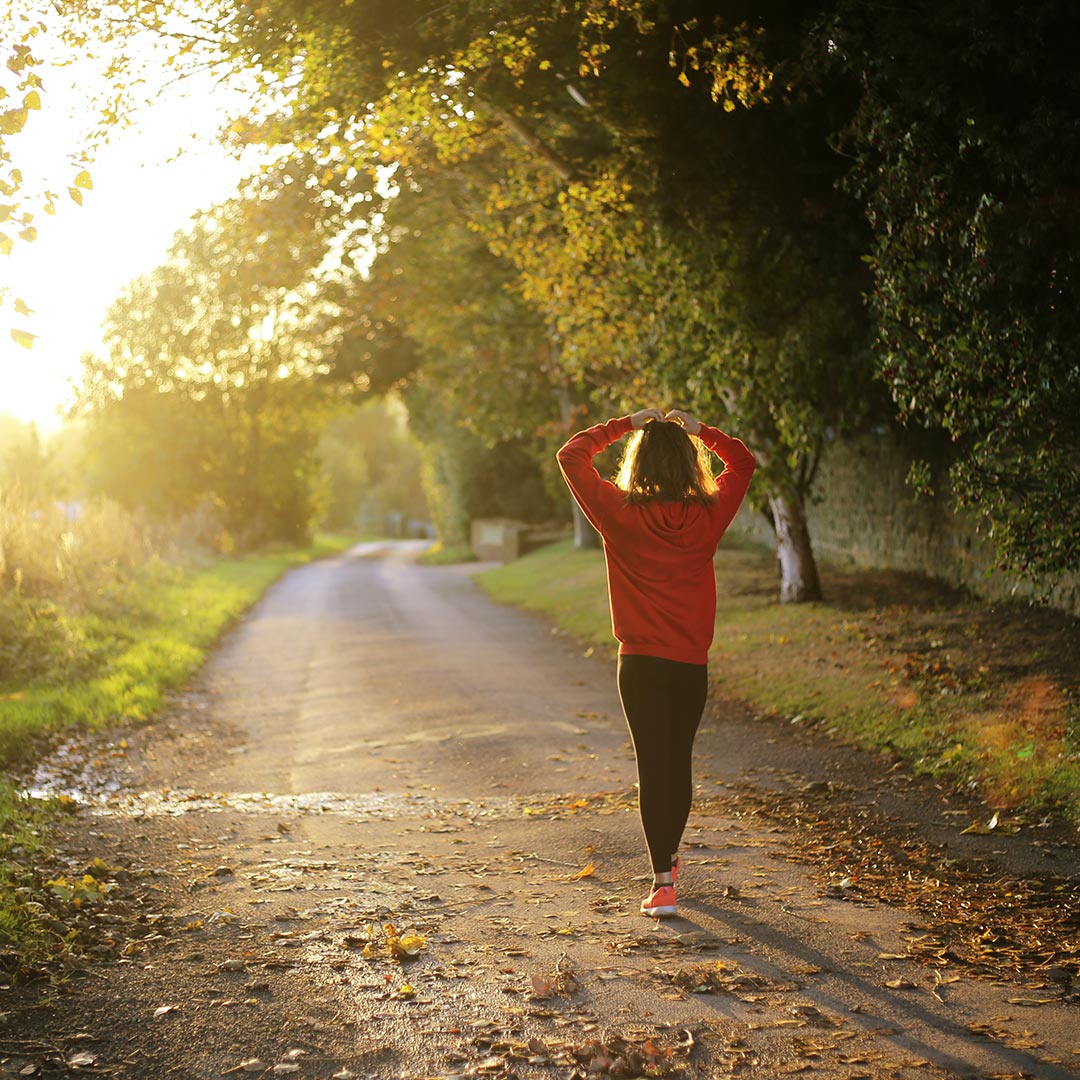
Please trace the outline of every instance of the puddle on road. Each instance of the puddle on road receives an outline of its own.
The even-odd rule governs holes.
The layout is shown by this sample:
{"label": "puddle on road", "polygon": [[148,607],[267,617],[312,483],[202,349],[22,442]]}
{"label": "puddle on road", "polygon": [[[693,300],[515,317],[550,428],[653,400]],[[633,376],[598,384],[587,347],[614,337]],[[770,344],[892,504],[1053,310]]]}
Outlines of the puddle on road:
{"label": "puddle on road", "polygon": [[140,791],[123,790],[119,780],[94,777],[92,784],[80,785],[69,773],[59,778],[40,768],[25,793],[28,797],[40,799],[63,797],[73,800],[98,817],[159,817],[228,812],[296,816],[312,814],[339,814],[358,821],[459,818],[464,821],[520,815],[521,811],[516,802],[508,798],[486,799],[481,802],[443,799],[415,793],[376,792],[355,794],[320,792],[290,794],[267,792],[211,792],[188,789],[171,789]]}
{"label": "puddle on road", "polygon": [[344,815],[358,821],[414,819],[459,819],[463,821],[521,815],[520,802],[508,797],[486,797],[481,800],[446,799],[419,792],[385,792],[347,793],[331,791],[298,793],[215,791],[167,788],[142,790],[132,787],[131,778],[123,775],[126,741],[81,738],[66,741],[39,764],[22,792],[27,797],[40,800],[62,798],[75,802],[97,817],[159,817],[228,812],[295,816],[326,813]]}
{"label": "puddle on road", "polygon": [[260,792],[203,792],[187,790],[125,792],[91,804],[92,812],[104,816],[164,816],[231,811],[252,814],[296,815],[329,813],[346,815],[357,820],[388,820],[459,817],[469,819],[505,816],[512,805],[510,799],[486,800],[482,803],[467,801],[448,801],[420,794],[376,792],[361,794],[322,792],[291,794]]}
{"label": "puddle on road", "polygon": [[117,759],[123,759],[126,743],[103,743],[96,745],[93,740],[68,739],[64,741],[47,757],[39,762],[31,779],[22,792],[25,796],[35,799],[65,798],[81,804],[90,804],[117,796],[122,791],[123,782],[117,771]]}

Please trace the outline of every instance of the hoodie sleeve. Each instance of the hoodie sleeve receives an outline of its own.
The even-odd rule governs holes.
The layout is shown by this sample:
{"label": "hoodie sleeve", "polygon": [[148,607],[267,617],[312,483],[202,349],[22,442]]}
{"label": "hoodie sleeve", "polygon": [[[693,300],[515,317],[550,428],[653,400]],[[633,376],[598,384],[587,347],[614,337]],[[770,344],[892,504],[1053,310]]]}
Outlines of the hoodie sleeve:
{"label": "hoodie sleeve", "polygon": [[594,456],[632,430],[630,416],[623,416],[589,428],[574,435],[561,447],[556,456],[564,478],[574,498],[587,518],[597,531],[603,534],[604,524],[614,510],[623,504],[625,496],[615,485],[601,477],[593,464]]}
{"label": "hoodie sleeve", "polygon": [[752,475],[756,467],[755,458],[745,444],[715,428],[702,424],[698,436],[704,445],[724,461],[725,469],[716,478],[718,486],[717,501],[719,517],[719,530],[721,534],[727,529],[738,510],[747,492]]}

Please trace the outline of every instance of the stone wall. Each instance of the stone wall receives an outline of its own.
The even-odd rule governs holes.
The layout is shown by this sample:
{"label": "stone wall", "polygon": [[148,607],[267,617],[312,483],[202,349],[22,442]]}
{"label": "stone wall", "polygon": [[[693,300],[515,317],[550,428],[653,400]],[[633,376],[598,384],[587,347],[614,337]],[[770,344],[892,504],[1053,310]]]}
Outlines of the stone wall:
{"label": "stone wall", "polygon": [[[830,445],[819,469],[816,500],[809,510],[809,526],[816,556],[825,561],[867,568],[890,569],[924,574],[990,599],[1025,598],[1031,594],[1031,588],[993,570],[993,552],[986,540],[978,534],[975,521],[951,511],[948,504],[943,447],[907,444],[903,436],[891,431]],[[773,531],[761,512],[744,505],[732,526],[733,534],[774,547]],[[934,497],[915,499],[905,480],[912,459],[923,455],[937,463]],[[1080,579],[1074,578],[1055,590],[1053,605],[1080,615]]]}

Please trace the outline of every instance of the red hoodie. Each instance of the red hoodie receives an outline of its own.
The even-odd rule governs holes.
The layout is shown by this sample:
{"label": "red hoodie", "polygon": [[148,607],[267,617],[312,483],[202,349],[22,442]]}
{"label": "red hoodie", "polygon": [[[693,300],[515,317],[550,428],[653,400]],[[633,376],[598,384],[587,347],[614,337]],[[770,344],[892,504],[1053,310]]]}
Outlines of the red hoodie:
{"label": "red hoodie", "polygon": [[755,465],[754,457],[742,442],[702,423],[698,438],[724,461],[725,469],[717,479],[719,489],[707,506],[695,501],[628,503],[626,493],[600,476],[591,462],[595,455],[633,429],[628,415],[575,434],[556,454],[563,474],[578,505],[603,538],[614,636],[620,641],[619,653],[648,655],[694,664],[705,664],[714,633],[716,590],[713,562],[717,544],[734,517],[746,493]]}

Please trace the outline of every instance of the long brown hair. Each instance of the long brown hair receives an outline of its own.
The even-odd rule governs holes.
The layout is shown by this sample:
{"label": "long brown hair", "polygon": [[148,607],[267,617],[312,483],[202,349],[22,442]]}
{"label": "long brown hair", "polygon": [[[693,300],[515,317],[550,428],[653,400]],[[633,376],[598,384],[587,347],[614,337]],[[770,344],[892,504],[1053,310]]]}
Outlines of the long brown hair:
{"label": "long brown hair", "polygon": [[699,440],[690,436],[676,421],[649,421],[631,436],[622,459],[616,481],[617,486],[626,492],[628,503],[637,504],[654,501],[709,503],[717,488],[712,472],[709,452]]}

